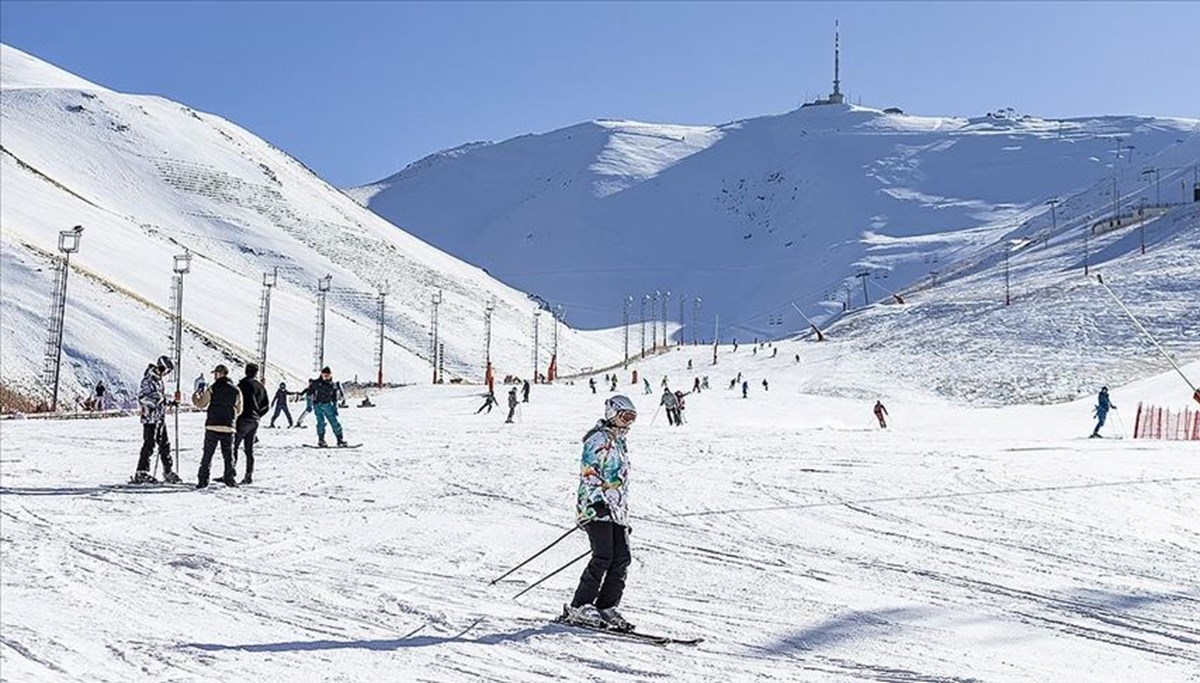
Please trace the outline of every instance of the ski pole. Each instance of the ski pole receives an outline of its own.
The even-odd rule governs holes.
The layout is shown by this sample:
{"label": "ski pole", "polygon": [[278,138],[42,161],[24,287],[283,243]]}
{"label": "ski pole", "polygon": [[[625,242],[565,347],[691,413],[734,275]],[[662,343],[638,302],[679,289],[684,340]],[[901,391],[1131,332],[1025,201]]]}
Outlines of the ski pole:
{"label": "ski pole", "polygon": [[591,554],[590,549],[579,556],[526,588],[512,598],[514,600],[520,597],[537,586],[573,565]]}
{"label": "ski pole", "polygon": [[1146,329],[1129,310],[1108,285],[1102,280],[1102,275],[1098,273],[1097,280],[1113,298],[1138,329],[1153,343],[1156,348],[1193,391],[1194,396],[1200,401],[1200,391],[1187,377],[1171,357],[1166,352],[1159,343]]}
{"label": "ski pole", "polygon": [[652,417],[652,420],[650,424],[651,426],[653,425],[662,406],[662,404],[660,403]]}
{"label": "ski pole", "polygon": [[154,447],[158,452],[154,461],[153,477],[157,479],[157,472],[159,461],[161,458],[161,449],[158,444],[161,434],[161,430],[166,427],[163,423],[159,422],[156,427],[154,441]]}
{"label": "ski pole", "polygon": [[532,556],[495,579],[490,582],[489,585],[494,585],[499,581],[505,578],[526,565],[549,550],[563,540],[572,533],[581,527],[577,524],[568,530],[559,537]]}

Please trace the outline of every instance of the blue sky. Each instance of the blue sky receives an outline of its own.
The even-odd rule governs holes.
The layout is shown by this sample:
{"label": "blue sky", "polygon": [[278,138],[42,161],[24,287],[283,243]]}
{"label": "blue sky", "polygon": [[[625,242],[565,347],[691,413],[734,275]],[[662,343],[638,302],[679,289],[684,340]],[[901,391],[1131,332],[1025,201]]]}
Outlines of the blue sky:
{"label": "blue sky", "polygon": [[293,154],[336,185],[348,186],[380,179],[428,153],[470,141],[505,138],[601,117],[684,123],[716,123],[785,111],[830,88],[833,20],[842,22],[843,90],[867,106],[899,106],[912,113],[974,115],[1004,107],[1047,117],[1129,113],[1200,117],[1200,88],[1194,53],[1200,3],[1047,3],[1025,2],[991,3],[640,3],[162,2],[0,2],[0,40],[117,91],[158,94],[231,119]]}

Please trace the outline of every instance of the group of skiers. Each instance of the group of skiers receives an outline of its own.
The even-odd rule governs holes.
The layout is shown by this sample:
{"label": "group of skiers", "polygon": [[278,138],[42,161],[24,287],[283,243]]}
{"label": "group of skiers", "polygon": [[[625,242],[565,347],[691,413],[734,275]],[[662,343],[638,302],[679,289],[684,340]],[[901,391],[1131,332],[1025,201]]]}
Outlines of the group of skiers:
{"label": "group of skiers", "polygon": [[[513,423],[517,407],[521,402],[528,403],[530,395],[530,383],[526,380],[520,383],[521,399],[518,401],[518,386],[512,386],[508,392],[507,403],[509,411],[506,418],[505,423]],[[476,410],[475,414],[479,414],[485,411],[490,414],[492,408],[499,404],[493,391],[489,388],[488,392],[485,394],[484,403]]]}
{"label": "group of skiers", "polygon": [[[205,411],[205,434],[196,487],[201,490],[209,485],[212,460],[219,446],[222,456],[224,470],[218,480],[230,487],[239,486],[236,477],[236,460],[239,449],[245,450],[245,465],[241,485],[253,483],[254,452],[260,420],[274,404],[275,411],[270,424],[271,428],[281,411],[286,415],[291,426],[292,420],[286,405],[289,394],[285,383],[280,383],[272,402],[258,376],[258,364],[248,362],[244,367],[244,375],[235,385],[229,376],[229,369],[222,363],[213,367],[211,384],[202,375],[196,379],[191,398],[193,405]],[[167,395],[164,378],[175,369],[170,358],[163,356],[144,370],[138,393],[143,442],[132,483],[154,483],[158,481],[151,472],[151,458],[156,448],[163,467],[163,482],[177,484],[183,483],[174,466],[166,422],[167,408],[178,406],[180,397]],[[338,419],[338,403],[342,395],[340,385],[333,381],[330,367],[323,367],[319,378],[310,381],[307,388],[298,394],[305,396],[308,404],[300,419],[310,411],[317,415],[318,446],[325,447],[326,421],[332,429],[338,446],[346,446],[342,427]]]}

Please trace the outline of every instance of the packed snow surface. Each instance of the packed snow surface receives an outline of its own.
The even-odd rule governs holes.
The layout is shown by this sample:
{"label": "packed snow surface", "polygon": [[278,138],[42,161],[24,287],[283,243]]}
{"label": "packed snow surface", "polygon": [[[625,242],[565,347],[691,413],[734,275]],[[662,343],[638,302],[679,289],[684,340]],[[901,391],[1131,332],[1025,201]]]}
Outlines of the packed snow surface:
{"label": "packed snow surface", "polygon": [[[593,396],[585,382],[535,387],[514,424],[503,424],[504,410],[474,416],[482,397],[468,387],[410,387],[380,393],[375,408],[342,410],[342,421],[357,450],[314,450],[311,417],[306,430],[263,430],[254,485],[233,489],[113,488],[132,473],[141,430],[134,419],[4,422],[0,431],[3,588],[0,660],[5,681],[247,680],[578,681],[1195,681],[1200,670],[1200,593],[1195,570],[1200,551],[1200,450],[1195,442],[1145,442],[1127,438],[1139,400],[1183,407],[1190,392],[1174,372],[1115,388],[1106,439],[1090,439],[1092,398],[1055,406],[971,407],[900,390],[880,394],[891,413],[887,431],[876,427],[869,401],[800,392],[813,374],[855,375],[854,384],[889,386],[865,366],[824,346],[785,341],[777,358],[723,346],[715,368],[708,348],[689,346],[640,365],[656,391],[646,396],[624,371],[620,382],[642,411],[630,434],[633,556],[622,610],[642,631],[706,638],[693,648],[627,642],[548,623],[572,593],[581,566],[565,571],[515,602],[509,597],[587,549],[580,533],[494,587],[489,582],[571,526],[581,437],[599,415],[606,391]],[[712,389],[687,397],[687,425],[671,428],[655,410],[662,376],[683,389],[706,373]],[[182,416],[182,472],[193,482],[202,435],[200,415]],[[739,371],[750,383],[749,399],[727,387]]]}

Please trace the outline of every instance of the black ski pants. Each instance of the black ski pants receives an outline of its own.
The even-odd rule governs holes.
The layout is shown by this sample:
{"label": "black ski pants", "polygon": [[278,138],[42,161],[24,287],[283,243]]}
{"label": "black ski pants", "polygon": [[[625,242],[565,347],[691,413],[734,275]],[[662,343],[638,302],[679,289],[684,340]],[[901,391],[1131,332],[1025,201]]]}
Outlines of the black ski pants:
{"label": "black ski pants", "polygon": [[274,427],[276,420],[281,412],[287,417],[289,428],[293,426],[293,419],[288,408],[286,401],[281,401],[276,403],[275,409],[270,421],[270,427]]}
{"label": "black ski pants", "polygon": [[236,423],[236,430],[232,446],[233,458],[235,466],[238,458],[239,446],[243,444],[246,457],[244,472],[246,477],[252,476],[254,465],[254,446],[256,439],[256,434],[259,424],[258,419],[245,419],[239,418]]}
{"label": "black ski pants", "polygon": [[585,526],[591,546],[591,558],[582,575],[571,605],[576,607],[586,604],[594,604],[598,610],[617,606],[620,602],[625,584],[626,571],[631,561],[626,528],[613,522],[603,521],[593,521]]}
{"label": "black ski pants", "polygon": [[198,476],[198,484],[205,484],[209,482],[212,458],[218,445],[220,445],[224,466],[224,473],[221,479],[235,479],[236,475],[232,457],[234,433],[228,432],[218,432],[206,429],[202,456]]}
{"label": "black ski pants", "polygon": [[143,424],[143,442],[136,471],[150,471],[151,464],[150,459],[157,444],[159,456],[163,463],[164,473],[173,471],[173,462],[171,456],[171,447],[165,423],[160,422],[152,424]]}

